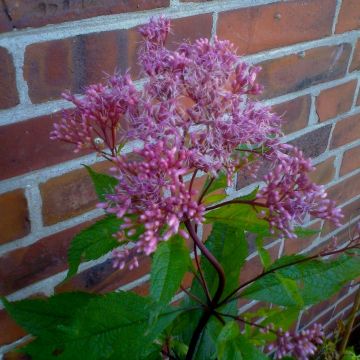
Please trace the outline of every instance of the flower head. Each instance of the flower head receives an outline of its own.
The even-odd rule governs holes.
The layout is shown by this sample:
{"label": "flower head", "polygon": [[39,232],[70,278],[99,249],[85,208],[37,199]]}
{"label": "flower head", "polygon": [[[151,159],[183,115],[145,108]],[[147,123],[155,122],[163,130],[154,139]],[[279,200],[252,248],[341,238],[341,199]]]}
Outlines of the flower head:
{"label": "flower head", "polygon": [[276,349],[275,354],[275,359],[281,359],[287,355],[293,355],[296,359],[301,360],[308,360],[310,356],[315,354],[318,345],[322,344],[324,335],[324,333],[321,325],[316,323],[310,328],[302,331],[298,333],[294,332],[284,332],[280,329],[278,332],[276,343],[271,345],[268,350]]}
{"label": "flower head", "polygon": [[99,206],[105,208],[107,212],[115,214],[124,220],[117,235],[120,241],[131,240],[132,236],[141,229],[137,241],[132,249],[116,252],[116,266],[122,268],[130,258],[134,267],[137,263],[137,258],[140,253],[150,254],[154,252],[159,242],[167,240],[172,236],[180,233],[184,235],[180,228],[180,222],[189,219],[200,224],[203,220],[204,207],[191,198],[196,192],[187,189],[182,179],[183,175],[189,171],[186,161],[186,150],[180,150],[159,140],[159,143],[147,144],[141,149],[135,151],[136,157],[133,161],[127,156],[121,156],[114,159],[115,166],[112,171],[119,182],[113,194],[107,195],[107,202]]}

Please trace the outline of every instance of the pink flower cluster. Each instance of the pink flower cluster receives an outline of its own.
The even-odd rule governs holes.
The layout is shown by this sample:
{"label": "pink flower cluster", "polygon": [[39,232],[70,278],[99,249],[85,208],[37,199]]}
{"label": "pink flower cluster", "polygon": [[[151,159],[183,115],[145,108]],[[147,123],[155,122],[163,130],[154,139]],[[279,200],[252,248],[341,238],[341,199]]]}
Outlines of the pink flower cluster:
{"label": "pink flower cluster", "polygon": [[110,149],[112,155],[116,155],[116,147],[121,140],[120,135],[122,122],[125,115],[131,107],[137,103],[138,93],[133,84],[129,75],[125,73],[124,77],[119,75],[111,77],[105,85],[101,84],[92,85],[86,88],[84,96],[80,98],[68,93],[64,93],[63,97],[75,105],[75,109],[63,111],[63,118],[59,124],[55,123],[54,128],[50,135],[50,138],[72,143],[76,145],[75,152],[88,148],[93,149],[101,153],[106,148]]}
{"label": "pink flower cluster", "polygon": [[306,330],[302,330],[300,333],[290,332],[285,332],[279,331],[276,343],[269,346],[268,349],[270,351],[276,348],[275,357],[277,359],[281,359],[288,355],[293,355],[296,359],[301,360],[308,360],[310,356],[315,354],[318,345],[322,344],[323,342],[324,333],[321,325],[316,323],[310,328]]}
{"label": "pink flower cluster", "polygon": [[335,207],[335,202],[328,199],[324,187],[314,184],[308,176],[308,173],[315,170],[309,159],[304,158],[303,153],[290,145],[282,145],[283,150],[287,149],[287,153],[284,152],[278,153],[278,165],[264,177],[266,186],[259,191],[257,198],[268,208],[269,213],[266,217],[270,224],[272,231],[278,229],[290,238],[296,238],[294,231],[294,224],[302,223],[304,219],[305,215],[309,214],[315,217],[332,221],[335,225],[339,226],[343,215],[340,209]]}
{"label": "pink flower cluster", "polygon": [[[215,178],[221,171],[227,174],[229,186],[235,172],[248,168],[254,173],[263,158],[270,160],[275,166],[265,179],[267,185],[260,192],[257,200],[262,202],[269,211],[259,214],[268,220],[272,230],[278,229],[289,237],[294,237],[294,223],[301,222],[306,214],[330,220],[338,224],[342,214],[326,196],[324,189],[312,183],[306,174],[313,169],[301,152],[280,143],[281,131],[281,119],[253,97],[261,92],[262,86],[255,82],[260,68],[242,62],[230,41],[200,39],[191,44],[187,43],[180,44],[176,50],[169,50],[164,45],[170,30],[170,21],[160,16],[139,29],[144,39],[139,55],[139,62],[146,80],[142,90],[136,90],[128,73],[123,76],[116,75],[108,79],[105,85],[92,85],[87,88],[83,97],[77,97],[68,94],[64,96],[75,105],[75,109],[65,111],[62,121],[54,127],[51,137],[76,144],[76,151],[85,148],[92,149],[114,162],[114,173],[119,182],[113,194],[107,195],[107,203],[100,206],[125,220],[117,235],[120,241],[136,241],[133,248],[116,254],[116,266],[123,267],[128,259],[131,267],[136,266],[139,253],[151,254],[155,250],[158,243],[181,231],[181,221],[188,220],[201,223],[205,208],[196,201],[196,194],[184,184],[183,175],[198,169]],[[132,140],[141,140],[143,146],[135,152],[135,157],[119,155],[123,142]]]}
{"label": "pink flower cluster", "polygon": [[108,202],[99,204],[100,207],[106,208],[109,213],[113,213],[124,220],[117,235],[119,239],[125,241],[133,236],[140,230],[140,234],[134,248],[115,253],[115,266],[122,269],[128,261],[130,268],[138,265],[138,254],[144,253],[148,255],[155,251],[159,241],[165,241],[175,234],[179,233],[186,237],[186,233],[180,229],[180,223],[189,218],[199,224],[203,221],[204,206],[191,199],[197,193],[192,190],[188,190],[181,177],[189,171],[186,160],[187,156],[186,150],[180,150],[166,143],[160,141],[153,144],[147,144],[141,149],[135,150],[138,159],[131,160],[129,155],[116,157],[113,170],[115,176],[119,182],[113,194],[107,196]]}

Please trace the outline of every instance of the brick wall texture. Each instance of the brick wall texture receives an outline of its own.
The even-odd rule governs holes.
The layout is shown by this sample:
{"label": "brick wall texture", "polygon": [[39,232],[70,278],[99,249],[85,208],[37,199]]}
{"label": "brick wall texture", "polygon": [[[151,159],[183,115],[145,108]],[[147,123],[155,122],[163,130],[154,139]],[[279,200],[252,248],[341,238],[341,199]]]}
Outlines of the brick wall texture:
{"label": "brick wall texture", "polygon": [[[67,268],[66,251],[74,234],[101,216],[100,210],[95,209],[96,196],[82,164],[95,165],[98,170],[106,171],[106,165],[92,153],[73,153],[70,145],[49,140],[49,132],[54,121],[59,120],[61,107],[68,106],[59,96],[65,88],[80,94],[84,86],[102,79],[104,74],[129,68],[134,78],[140,80],[136,57],[139,39],[137,28],[152,16],[163,14],[171,18],[174,31],[170,38],[170,47],[184,39],[191,41],[198,37],[218,37],[231,40],[248,61],[262,66],[260,81],[266,86],[262,97],[275,111],[283,116],[286,138],[314,159],[317,169],[312,178],[327,187],[330,195],[343,207],[346,217],[343,226],[338,229],[319,221],[308,223],[309,227],[321,230],[319,236],[285,243],[279,240],[268,244],[273,257],[305,250],[311,251],[325,245],[335,234],[340,242],[346,240],[349,226],[360,218],[360,0],[354,0],[131,0],[32,0],[1,0],[0,5],[0,295],[7,295],[12,300],[78,289],[89,291],[103,292],[123,287],[146,293],[150,259],[143,259],[139,268],[133,271],[114,271],[108,257],[82,265],[81,272],[68,283],[62,284]],[[348,314],[356,287],[347,287],[325,303],[304,311],[296,324],[300,329],[316,321],[322,322],[330,332],[339,320]],[[0,309],[0,357],[9,358],[6,354],[27,335]],[[243,279],[262,269],[255,255],[241,275]],[[238,176],[238,187],[247,186],[251,180]],[[257,303],[247,304],[239,304],[256,307]]]}

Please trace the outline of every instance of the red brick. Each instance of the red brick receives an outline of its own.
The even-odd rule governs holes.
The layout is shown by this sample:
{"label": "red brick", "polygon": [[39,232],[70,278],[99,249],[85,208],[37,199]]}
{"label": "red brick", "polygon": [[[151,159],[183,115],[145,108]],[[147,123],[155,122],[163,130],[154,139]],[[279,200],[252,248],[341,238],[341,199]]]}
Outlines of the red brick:
{"label": "red brick", "polygon": [[[289,255],[298,253],[309,247],[312,243],[318,236],[319,235],[318,233],[311,236],[303,237],[304,238],[290,239],[285,239],[284,242],[284,254]],[[319,221],[308,227],[309,229],[316,230],[320,230],[321,222]]]}
{"label": "red brick", "polygon": [[[81,214],[94,208],[98,200],[92,181],[90,177],[85,169],[79,169],[58,177],[53,178],[40,185],[40,190],[42,198],[42,210],[44,222],[45,225],[51,225],[56,223]],[[108,166],[107,162],[94,166],[93,167],[95,171],[104,172]]]}
{"label": "red brick", "polygon": [[57,293],[77,290],[89,292],[105,293],[106,292],[115,290],[122,286],[132,282],[147,274],[150,270],[150,258],[147,256],[143,256],[139,258],[140,266],[130,271],[129,269],[118,270],[114,269],[112,260],[110,259],[100,264],[94,266],[78,274],[68,281],[59,285],[55,289]]}
{"label": "red brick", "polygon": [[[1,63],[0,72],[0,88],[3,91],[0,91],[0,109],[11,108],[19,103],[19,99],[16,84],[16,79],[15,70],[13,62],[12,57],[8,51],[4,48],[0,47],[0,65]],[[3,90],[6,89],[6,91]]]}
{"label": "red brick", "polygon": [[331,148],[335,148],[352,142],[359,139],[360,129],[360,115],[354,115],[337,122],[334,129],[332,136],[331,144]]}
{"label": "red brick", "polygon": [[[245,263],[244,267],[241,269],[240,276],[240,284],[241,284],[248,281],[252,279],[263,271],[263,269],[259,256],[255,256]],[[274,245],[269,249],[268,250],[271,256],[273,262],[274,261],[278,258],[278,256],[280,245],[279,243],[278,243]]]}
{"label": "red brick", "polygon": [[360,166],[360,161],[359,163],[360,155],[360,146],[351,149],[347,151],[343,154],[343,157],[340,171],[340,175],[342,176],[348,173],[358,169]]}
{"label": "red brick", "polygon": [[356,106],[360,106],[360,92],[359,94],[356,102]]}
{"label": "red brick", "polygon": [[89,222],[77,226],[44,238],[29,246],[17,249],[6,254],[0,257],[0,295],[7,295],[31,284],[46,278],[66,269],[67,265],[67,250],[73,236],[85,226],[89,226]]}
{"label": "red brick", "polygon": [[285,134],[288,134],[299,130],[306,127],[308,122],[310,111],[311,102],[311,98],[308,94],[283,103],[276,105],[272,107],[273,112],[274,112],[281,116],[283,120],[283,130]]}
{"label": "red brick", "polygon": [[2,6],[0,3],[0,33],[10,31],[13,29],[11,21],[11,19],[7,13],[3,3]]}
{"label": "red brick", "polygon": [[17,340],[26,335],[26,333],[22,328],[18,326],[14,320],[9,316],[5,310],[1,310],[0,313],[0,345],[6,345],[11,343]]}
{"label": "red brick", "polygon": [[27,201],[24,194],[23,190],[18,189],[11,192],[5,193],[0,195],[0,245],[7,242],[26,236],[30,231],[30,223],[28,211]]}
{"label": "red brick", "polygon": [[351,199],[360,194],[360,174],[358,174],[344,180],[328,189],[329,198],[336,201],[339,205]]}
{"label": "red brick", "polygon": [[258,81],[266,87],[261,97],[266,98],[274,97],[301,90],[320,83],[340,78],[345,75],[351,50],[350,44],[341,44],[336,46],[326,46],[308,50],[304,52],[266,61],[259,64],[263,69],[259,74]]}
{"label": "red brick", "polygon": [[333,19],[335,12],[336,0],[304,0],[300,2],[298,1],[281,2],[274,4],[252,7],[220,13],[218,21],[218,34],[220,38],[228,39],[234,43],[242,54],[254,53],[262,50],[275,48],[300,42],[312,40],[324,37],[331,34]]}
{"label": "red brick", "polygon": [[342,33],[348,31],[354,30],[360,28],[360,2],[357,0],[342,0],[342,4],[340,10],[336,27],[336,33]]}
{"label": "red brick", "polygon": [[335,157],[332,157],[316,165],[316,169],[314,172],[310,173],[310,176],[311,180],[318,184],[326,184],[333,180],[335,174],[335,170],[334,163]]}
{"label": "red brick", "polygon": [[352,305],[355,299],[356,293],[356,291],[345,297],[336,305],[335,310],[335,314],[338,314],[349,306]]}
{"label": "red brick", "polygon": [[[130,67],[134,76],[138,78],[139,70],[137,63],[137,55],[139,44],[141,39],[137,27],[129,30],[119,30],[83,35],[65,39],[34,44],[27,47],[25,53],[24,76],[28,83],[29,89],[29,95],[34,104],[58,98],[66,88],[76,93],[80,93],[84,86],[101,81],[105,78],[105,73],[112,74],[116,69],[123,72]],[[205,14],[173,21],[173,33],[169,38],[169,42],[173,47],[184,39],[194,40],[199,37],[207,37],[211,36],[212,20],[211,14]]]}
{"label": "red brick", "polygon": [[312,158],[318,157],[320,155],[326,150],[329,139],[331,129],[331,125],[327,125],[317,129],[303,135],[290,142],[293,145],[297,147],[302,150],[305,156]]}
{"label": "red brick", "polygon": [[354,52],[352,60],[349,71],[355,71],[360,70],[360,39],[358,39]]}
{"label": "red brick", "polygon": [[[48,116],[44,116],[10,125],[0,126],[0,167],[2,170],[0,173],[0,179],[4,179],[19,175],[48,166],[52,165],[84,155],[84,152],[80,153],[73,153],[74,146],[64,142],[49,140],[49,134],[53,127],[53,123],[59,120],[59,113]],[[13,146],[16,144],[21,144],[21,146]]]}
{"label": "red brick", "polygon": [[[326,313],[327,315],[328,311],[331,311],[331,313],[334,309],[333,305],[337,300],[344,292],[344,289],[337,293],[331,297],[331,298],[324,301],[311,307],[305,311],[303,313],[301,319],[300,326],[301,328],[305,326],[311,322],[319,314],[329,308],[329,309]],[[321,324],[325,324],[322,321]]]}
{"label": "red brick", "polygon": [[321,91],[319,95],[316,100],[316,107],[318,116],[320,121],[325,121],[350,110],[353,102],[357,81],[354,80],[338,86]]}
{"label": "red brick", "polygon": [[168,6],[170,0],[139,0],[135,1],[119,0],[94,1],[88,0],[83,1],[45,0],[46,1],[34,0],[30,1],[26,0],[20,0],[16,1],[10,0],[5,0],[8,10],[14,28],[37,27],[43,26],[47,24],[51,24],[82,19],[105,15],[109,15],[127,12],[141,11]]}
{"label": "red brick", "polygon": [[24,76],[28,83],[29,89],[29,96],[34,103],[40,103],[48,100],[60,98],[61,93],[65,90],[70,90],[76,93],[80,93],[85,85],[101,81],[105,78],[105,73],[112,74],[116,69],[124,71],[128,66],[127,61],[127,30],[119,30],[78,36],[71,38],[34,44],[27,47],[25,53]]}

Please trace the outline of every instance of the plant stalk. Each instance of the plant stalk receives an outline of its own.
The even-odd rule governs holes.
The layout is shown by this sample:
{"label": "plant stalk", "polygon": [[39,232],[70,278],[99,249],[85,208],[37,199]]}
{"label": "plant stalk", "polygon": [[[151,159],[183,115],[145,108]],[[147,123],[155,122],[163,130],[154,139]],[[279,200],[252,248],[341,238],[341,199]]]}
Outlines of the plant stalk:
{"label": "plant stalk", "polygon": [[186,356],[186,360],[191,360],[195,352],[197,344],[202,332],[214,311],[217,307],[223,293],[225,285],[225,274],[223,269],[221,265],[213,255],[206,247],[197,235],[189,220],[185,221],[185,225],[191,237],[198,247],[202,253],[207,259],[217,272],[219,280],[217,289],[212,300],[209,305],[204,311],[195,329],[190,342],[188,351]]}
{"label": "plant stalk", "polygon": [[353,306],[346,326],[344,335],[339,347],[339,360],[343,359],[349,339],[354,323],[356,315],[360,307],[360,286],[357,291]]}

